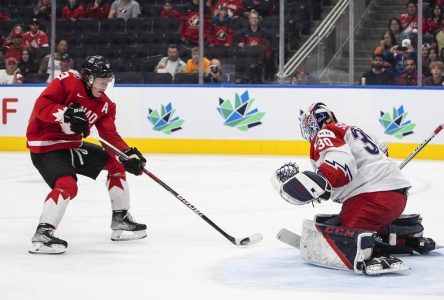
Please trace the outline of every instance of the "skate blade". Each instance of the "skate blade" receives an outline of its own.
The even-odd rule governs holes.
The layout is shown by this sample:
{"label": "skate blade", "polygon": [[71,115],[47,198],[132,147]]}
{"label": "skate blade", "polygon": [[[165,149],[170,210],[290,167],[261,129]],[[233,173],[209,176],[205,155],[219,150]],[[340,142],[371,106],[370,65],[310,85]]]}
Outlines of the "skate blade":
{"label": "skate blade", "polygon": [[388,269],[374,270],[366,270],[365,273],[367,275],[372,276],[386,274],[393,273],[397,273],[405,271],[409,271],[411,268],[404,265],[400,266],[394,267]]}
{"label": "skate blade", "polygon": [[141,239],[146,237],[147,235],[146,231],[145,230],[135,231],[115,230],[113,230],[112,233],[111,240],[114,241],[128,241]]}
{"label": "skate blade", "polygon": [[66,248],[65,246],[61,245],[55,245],[47,246],[42,243],[38,242],[34,242],[36,243],[33,243],[31,248],[28,252],[32,254],[61,254],[65,252]]}

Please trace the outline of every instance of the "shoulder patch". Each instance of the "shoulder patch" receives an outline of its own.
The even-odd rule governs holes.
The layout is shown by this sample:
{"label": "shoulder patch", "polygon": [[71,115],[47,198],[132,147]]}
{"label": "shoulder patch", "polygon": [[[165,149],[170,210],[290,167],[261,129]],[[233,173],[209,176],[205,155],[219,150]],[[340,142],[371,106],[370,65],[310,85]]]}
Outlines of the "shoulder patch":
{"label": "shoulder patch", "polygon": [[322,129],[318,132],[317,137],[320,138],[326,138],[324,137],[331,138],[335,138],[336,136],[334,132],[330,130],[324,129]]}

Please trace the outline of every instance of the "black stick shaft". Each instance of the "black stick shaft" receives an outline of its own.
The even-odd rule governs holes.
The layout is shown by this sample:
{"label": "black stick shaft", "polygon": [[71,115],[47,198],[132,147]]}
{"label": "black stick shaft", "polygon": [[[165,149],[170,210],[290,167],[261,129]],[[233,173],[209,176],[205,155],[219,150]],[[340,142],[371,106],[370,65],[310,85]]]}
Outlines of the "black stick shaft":
{"label": "black stick shaft", "polygon": [[[206,216],[193,205],[169,186],[156,176],[145,168],[144,167],[143,172],[161,186],[172,194],[180,201],[200,217],[206,222],[220,233],[231,242],[237,246],[236,239],[228,234],[217,225],[210,219]],[[97,136],[96,139],[104,145],[112,150],[121,157],[126,160],[129,158],[128,156],[113,145],[108,142],[100,137]]]}

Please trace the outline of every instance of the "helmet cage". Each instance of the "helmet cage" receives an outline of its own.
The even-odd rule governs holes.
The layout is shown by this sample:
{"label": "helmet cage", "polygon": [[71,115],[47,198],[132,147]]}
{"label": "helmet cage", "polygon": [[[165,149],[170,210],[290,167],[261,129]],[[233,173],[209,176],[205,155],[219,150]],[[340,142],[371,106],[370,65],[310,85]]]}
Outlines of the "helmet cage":
{"label": "helmet cage", "polygon": [[310,142],[312,141],[312,140],[320,129],[320,127],[314,115],[305,113],[301,116],[300,121],[300,127],[303,138]]}

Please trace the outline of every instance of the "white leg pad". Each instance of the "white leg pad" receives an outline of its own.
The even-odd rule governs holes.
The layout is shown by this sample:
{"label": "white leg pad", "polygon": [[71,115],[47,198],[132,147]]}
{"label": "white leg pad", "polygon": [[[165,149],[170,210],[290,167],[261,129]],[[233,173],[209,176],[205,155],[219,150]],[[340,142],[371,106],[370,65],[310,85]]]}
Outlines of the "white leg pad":
{"label": "white leg pad", "polygon": [[[359,263],[370,258],[372,254],[373,247],[366,247],[362,249],[361,241],[371,239],[374,233],[372,232],[348,228],[327,225],[314,222],[310,220],[303,220],[303,229],[300,242],[300,253],[302,258],[310,263],[324,267],[343,270],[348,270],[363,273],[357,267]],[[340,243],[341,239],[349,242],[345,245]]]}

